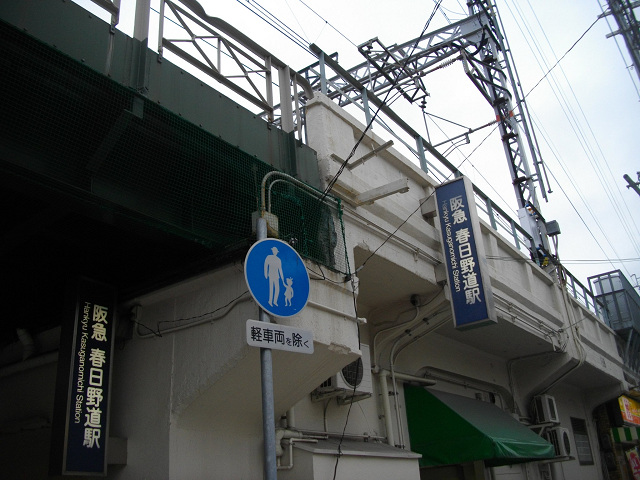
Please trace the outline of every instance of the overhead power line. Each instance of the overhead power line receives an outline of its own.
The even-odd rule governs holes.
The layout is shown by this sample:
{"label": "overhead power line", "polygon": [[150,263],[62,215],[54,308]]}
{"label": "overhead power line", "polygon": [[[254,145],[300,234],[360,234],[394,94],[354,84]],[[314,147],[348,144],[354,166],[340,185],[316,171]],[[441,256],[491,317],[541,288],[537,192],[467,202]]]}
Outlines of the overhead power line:
{"label": "overhead power line", "polygon": [[[305,40],[302,36],[298,34],[292,29],[274,15],[271,14],[255,0],[245,0],[245,4],[240,0],[236,0],[240,3],[243,3],[243,5],[250,5],[253,13],[261,17],[264,21],[283,35],[291,41],[300,47],[305,49],[305,51],[309,51],[305,44]],[[552,76],[554,71],[560,66],[560,70],[562,70],[561,63],[565,58],[580,42],[592,29],[597,22],[597,18],[584,32],[558,60],[550,67],[546,69],[546,72],[533,87],[526,94],[522,94],[523,99],[528,97],[531,93],[537,89],[542,82],[544,80],[550,76]],[[302,5],[310,11],[323,22],[351,44],[355,46],[355,43],[352,41],[325,18],[310,6],[303,0],[299,0]],[[344,163],[339,170],[338,174],[333,178],[331,184],[327,190],[327,193],[330,188],[334,185],[343,169],[346,165],[348,161],[352,158],[355,152],[362,140],[364,140],[367,130],[365,130],[360,140],[356,144],[352,152]],[[462,162],[463,163],[470,159],[471,156],[477,151],[479,146],[477,146],[470,154],[466,156]],[[438,8],[442,8],[441,2],[437,2],[433,2],[437,4],[432,15],[432,18]],[[298,21],[298,31],[302,30],[304,33],[304,30]],[[575,124],[578,125],[576,117],[574,115]],[[590,151],[589,155],[594,156],[594,152]],[[391,101],[387,98],[385,100],[387,104]],[[602,168],[597,166],[597,160],[595,166],[594,164],[594,168]],[[534,36],[529,30],[529,34],[532,38]],[[610,190],[606,187],[603,189],[607,192]],[[583,137],[583,143],[586,143],[585,137]],[[583,134],[577,133],[575,134],[579,136]],[[603,168],[609,168],[607,164]],[[426,30],[426,26],[424,31],[423,29],[423,35]],[[601,150],[598,144],[598,150],[602,151]],[[574,207],[575,210],[578,211],[575,206]],[[394,235],[392,233],[389,238]],[[601,226],[601,231],[604,230]],[[367,129],[371,127],[368,125]],[[573,128],[580,128],[579,126]],[[472,165],[472,167],[478,169]],[[403,225],[401,225],[397,228],[399,228]],[[384,243],[386,243],[387,239]],[[596,241],[596,243],[600,243]],[[584,118],[584,111],[583,116]],[[375,254],[376,252],[372,253]],[[306,32],[305,35],[306,38]],[[574,96],[575,99],[575,93]]]}
{"label": "overhead power line", "polygon": [[[619,182],[614,179],[610,163],[606,161],[604,152],[578,99],[573,88],[562,67],[561,62],[572,49],[579,43],[598,21],[599,16],[579,38],[552,67],[548,68],[546,73],[534,87],[529,91],[528,96],[548,75],[554,85],[552,91],[559,103],[585,154],[595,171],[597,180],[601,183],[603,191],[609,200],[613,210],[636,252],[640,253],[638,242],[640,232],[620,190]],[[545,56],[529,26],[524,14],[520,11],[518,5],[514,3],[514,7],[520,19],[516,19],[516,24],[525,38],[529,37],[527,43],[539,65],[546,64]],[[578,117],[552,72],[558,66],[572,95],[576,105],[595,145],[595,150],[589,145],[591,144],[581,126]],[[588,203],[580,192],[579,187],[575,184],[565,168],[559,155],[555,154],[567,177],[571,182],[603,236],[612,249],[616,256],[619,256],[599,221],[593,214],[593,209],[588,207]],[[535,9],[529,4],[531,11],[549,47],[553,51],[552,46],[543,27],[538,19]],[[509,6],[512,16],[517,17]],[[602,248],[599,241],[594,238],[597,244]],[[588,231],[593,235],[592,230],[587,226]],[[566,190],[562,188],[563,194],[567,194]],[[633,227],[638,234],[632,233]],[[577,208],[572,204],[573,208],[578,212]],[[526,34],[523,30],[522,25],[526,30]],[[572,200],[567,196],[568,202]],[[598,160],[599,155],[603,160]]]}
{"label": "overhead power line", "polygon": [[[262,7],[256,0],[235,0],[241,5],[264,21],[273,28],[304,50],[308,52],[308,42],[294,30],[289,27],[277,17],[269,12],[266,8]],[[251,7],[253,3],[256,7]]]}
{"label": "overhead power line", "polygon": [[537,88],[540,84],[560,63],[575,47],[586,35],[596,24],[600,18],[597,18],[586,30],[574,43],[555,63],[543,76],[529,91],[529,92],[524,95],[524,99],[531,94],[533,90]]}
{"label": "overhead power line", "polygon": [[357,48],[357,45],[347,37],[335,27],[319,14],[302,0],[299,0],[301,4],[302,4],[314,14],[319,18],[325,22],[325,24],[329,26],[341,36],[355,47]]}
{"label": "overhead power line", "polygon": [[[343,172],[346,166],[355,153],[358,147],[365,137],[367,132],[371,127],[375,121],[383,105],[386,104],[393,89],[394,88],[390,88],[381,104],[377,109],[349,154],[339,168],[337,172],[328,184],[323,193],[321,200],[323,200],[336,183],[339,177]],[[416,40],[412,50],[413,52],[426,32],[432,20],[439,8],[442,0],[438,0],[420,35]],[[402,71],[410,59],[410,54],[405,60]],[[400,73],[399,71],[393,83],[397,83]]]}
{"label": "overhead power line", "polygon": [[[562,265],[573,264],[610,264],[612,260],[608,259],[562,259]],[[509,261],[526,263],[530,261],[525,258],[521,258],[509,256],[501,256],[487,255],[487,259],[494,260]],[[640,261],[640,257],[634,257],[632,258],[625,258],[617,259],[616,262],[623,263],[629,263],[636,262]]]}

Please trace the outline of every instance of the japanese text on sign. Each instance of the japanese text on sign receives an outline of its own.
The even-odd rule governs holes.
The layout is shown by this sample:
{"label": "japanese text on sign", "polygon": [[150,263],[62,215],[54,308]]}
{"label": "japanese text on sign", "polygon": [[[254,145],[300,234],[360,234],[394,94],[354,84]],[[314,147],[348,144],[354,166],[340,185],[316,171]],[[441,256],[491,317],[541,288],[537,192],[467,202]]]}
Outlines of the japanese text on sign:
{"label": "japanese text on sign", "polygon": [[[104,366],[107,361],[107,348],[90,348],[87,356],[87,342],[91,339],[93,345],[99,345],[108,341],[106,332],[108,308],[100,305],[93,305],[88,302],[84,303],[80,333],[80,347],[77,353],[78,357],[78,373],[77,377],[74,416],[74,424],[83,424],[84,428],[83,445],[87,448],[100,448],[101,434],[103,426],[103,418],[101,406],[103,400]],[[84,377],[87,371],[87,378]]]}
{"label": "japanese text on sign", "polygon": [[61,345],[59,356],[59,368],[52,425],[52,445],[49,468],[51,475],[106,474],[106,453],[109,434],[109,394],[113,351],[113,343],[115,319],[116,292],[114,287],[88,278],[80,277],[74,281],[75,298],[69,304],[69,319],[62,325],[65,343]]}
{"label": "japanese text on sign", "polygon": [[441,229],[444,259],[452,301],[454,323],[457,328],[468,328],[497,322],[488,275],[483,268],[482,244],[477,244],[480,233],[479,223],[475,213],[475,205],[473,201],[473,186],[465,177],[459,177],[436,188],[436,202]]}
{"label": "japanese text on sign", "polygon": [[246,326],[246,337],[247,343],[251,346],[304,353],[313,354],[313,336],[311,331],[304,330],[292,327],[253,320],[248,320]]}
{"label": "japanese text on sign", "polygon": [[453,283],[452,288],[457,292],[464,291],[466,305],[483,301],[480,297],[480,288],[478,282],[478,274],[471,244],[471,233],[468,227],[458,228],[454,226],[467,223],[464,201],[462,196],[457,196],[442,204],[442,213],[446,234],[446,243],[449,250],[449,259],[453,276]]}

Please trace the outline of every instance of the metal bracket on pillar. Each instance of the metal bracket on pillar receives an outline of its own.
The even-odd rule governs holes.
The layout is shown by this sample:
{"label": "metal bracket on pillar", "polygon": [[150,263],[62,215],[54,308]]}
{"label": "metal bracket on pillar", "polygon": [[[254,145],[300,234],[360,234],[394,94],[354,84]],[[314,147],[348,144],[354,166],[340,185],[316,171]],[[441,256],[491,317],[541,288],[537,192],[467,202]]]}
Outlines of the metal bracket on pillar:
{"label": "metal bracket on pillar", "polygon": [[133,38],[132,76],[130,82],[132,87],[140,94],[146,95],[148,91],[149,77],[148,64],[147,66],[148,56],[148,43],[150,20],[150,0],[139,0],[136,4]]}
{"label": "metal bracket on pillar", "polygon": [[408,182],[408,178],[402,178],[402,179],[392,182],[386,185],[381,186],[362,193],[356,197],[356,203],[359,205],[373,204],[375,201],[396,193],[406,193],[409,189]]}
{"label": "metal bracket on pillar", "polygon": [[395,143],[391,140],[375,148],[370,152],[367,153],[361,157],[347,164],[347,169],[351,170],[362,164],[369,159],[375,156],[380,152],[385,150],[391,147]]}
{"label": "metal bracket on pillar", "polygon": [[[367,93],[367,89],[363,87],[362,92],[362,101],[365,114],[365,120],[367,125],[371,124],[372,120],[371,109],[370,111]],[[373,127],[373,125],[370,126]]]}
{"label": "metal bracket on pillar", "polygon": [[284,132],[288,133],[294,131],[293,112],[291,100],[292,99],[291,78],[290,70],[288,66],[278,69],[279,80],[280,98],[281,120],[281,127]]}
{"label": "metal bracket on pillar", "polygon": [[424,141],[421,136],[416,136],[416,143],[419,160],[421,169],[426,173],[429,173],[428,168],[425,152]]}
{"label": "metal bracket on pillar", "polygon": [[327,95],[327,82],[326,75],[325,60],[325,56],[324,52],[320,52],[319,61],[320,75],[321,89],[321,93],[325,95]]}
{"label": "metal bracket on pillar", "polygon": [[629,175],[626,174],[622,176],[627,182],[628,183],[627,188],[632,188],[639,196],[640,194],[640,172],[637,172],[638,178],[638,182],[633,182],[633,181]]}

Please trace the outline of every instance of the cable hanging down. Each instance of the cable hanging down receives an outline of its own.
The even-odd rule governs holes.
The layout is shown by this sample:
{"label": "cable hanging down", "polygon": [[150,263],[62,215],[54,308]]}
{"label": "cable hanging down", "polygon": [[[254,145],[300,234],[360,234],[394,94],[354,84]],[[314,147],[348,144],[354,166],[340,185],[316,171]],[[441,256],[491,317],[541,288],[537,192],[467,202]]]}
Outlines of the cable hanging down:
{"label": "cable hanging down", "polygon": [[[337,172],[328,184],[324,191],[324,196],[326,196],[333,187],[344,170],[350,159],[352,158],[361,142],[363,141],[368,131],[377,117],[383,105],[385,105],[393,89],[392,88],[387,91],[385,98],[377,109],[349,154],[339,168]],[[420,35],[417,39],[412,49],[412,51],[416,49],[419,43],[425,34],[432,20],[439,8],[442,0],[439,0],[436,4]],[[405,68],[408,63],[410,56],[410,54],[405,60],[401,70]],[[399,72],[394,79],[394,84],[397,84],[400,74]]]}
{"label": "cable hanging down", "polygon": [[[379,106],[372,118],[364,130],[362,134],[341,166],[336,174],[328,184],[322,196],[326,196],[333,187],[346,166],[355,153],[357,148],[365,137],[367,131],[370,129],[382,106]],[[351,403],[349,409],[338,447],[338,453],[334,467],[333,479],[336,479],[339,460],[342,454],[341,450],[341,446],[343,442],[350,413],[353,403]],[[420,35],[413,48],[415,49],[420,40],[424,35],[431,21],[440,7],[442,0],[438,0]],[[390,89],[382,103],[384,106],[388,98],[392,89]],[[408,57],[403,67],[405,66],[408,61]],[[397,83],[398,75],[395,80]],[[354,297],[354,304],[355,302],[355,295]]]}

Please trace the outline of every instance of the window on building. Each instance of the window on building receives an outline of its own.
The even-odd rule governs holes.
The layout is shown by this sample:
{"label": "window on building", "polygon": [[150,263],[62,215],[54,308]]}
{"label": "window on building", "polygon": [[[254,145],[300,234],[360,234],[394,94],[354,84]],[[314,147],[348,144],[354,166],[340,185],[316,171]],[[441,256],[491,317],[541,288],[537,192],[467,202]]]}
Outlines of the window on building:
{"label": "window on building", "polygon": [[576,450],[576,454],[579,461],[580,465],[593,465],[594,463],[589,439],[587,429],[586,420],[572,417],[571,422]]}

